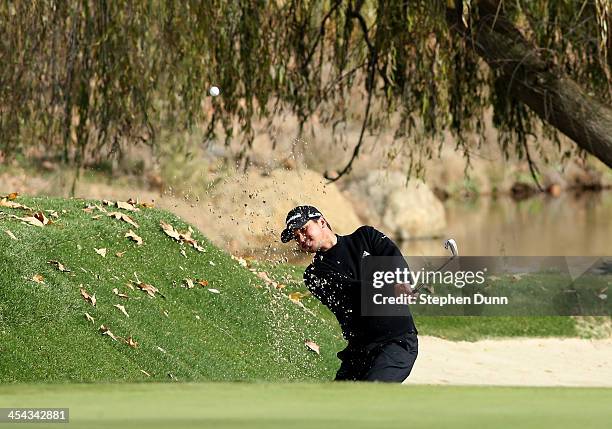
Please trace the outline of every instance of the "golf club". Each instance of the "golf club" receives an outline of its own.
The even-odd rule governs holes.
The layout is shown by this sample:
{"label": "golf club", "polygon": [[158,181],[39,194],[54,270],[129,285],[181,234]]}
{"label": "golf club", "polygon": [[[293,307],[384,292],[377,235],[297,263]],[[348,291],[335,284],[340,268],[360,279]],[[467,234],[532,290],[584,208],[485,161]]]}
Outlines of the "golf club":
{"label": "golf club", "polygon": [[[450,238],[444,242],[444,248],[451,252],[451,257],[435,270],[437,272],[441,270],[449,264],[455,257],[459,256],[457,243],[454,239]],[[424,283],[422,283],[414,288],[413,293],[417,293],[428,286]]]}

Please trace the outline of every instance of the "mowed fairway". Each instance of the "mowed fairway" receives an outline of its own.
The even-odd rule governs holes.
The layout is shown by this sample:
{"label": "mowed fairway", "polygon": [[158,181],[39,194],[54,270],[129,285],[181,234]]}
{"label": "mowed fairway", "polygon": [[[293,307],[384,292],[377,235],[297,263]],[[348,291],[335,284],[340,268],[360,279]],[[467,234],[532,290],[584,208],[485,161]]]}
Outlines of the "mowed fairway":
{"label": "mowed fairway", "polygon": [[449,427],[458,428],[515,427],[528,428],[608,428],[612,418],[612,389],[560,388],[437,387],[370,384],[236,383],[188,383],[182,384],[145,383],[141,384],[97,384],[5,385],[0,387],[0,407],[69,407],[71,428],[82,428],[218,428],[272,427],[310,428],[336,427],[420,428]]}

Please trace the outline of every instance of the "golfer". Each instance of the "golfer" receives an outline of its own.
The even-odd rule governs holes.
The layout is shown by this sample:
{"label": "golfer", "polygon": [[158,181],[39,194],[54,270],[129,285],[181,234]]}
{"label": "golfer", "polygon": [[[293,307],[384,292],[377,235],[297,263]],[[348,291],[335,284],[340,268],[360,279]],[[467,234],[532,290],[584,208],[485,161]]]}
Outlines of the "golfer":
{"label": "golfer", "polygon": [[409,376],[418,352],[417,330],[407,305],[401,315],[365,316],[361,310],[361,265],[368,256],[402,256],[397,246],[386,236],[371,226],[362,226],[350,235],[341,236],[334,233],[330,225],[319,210],[311,206],[298,206],[288,213],[281,240],[284,244],[294,239],[302,250],[314,254],[313,262],[305,269],[304,282],[310,292],[334,313],[348,342],[347,347],[336,355],[342,362],[335,379],[339,380],[401,382]]}

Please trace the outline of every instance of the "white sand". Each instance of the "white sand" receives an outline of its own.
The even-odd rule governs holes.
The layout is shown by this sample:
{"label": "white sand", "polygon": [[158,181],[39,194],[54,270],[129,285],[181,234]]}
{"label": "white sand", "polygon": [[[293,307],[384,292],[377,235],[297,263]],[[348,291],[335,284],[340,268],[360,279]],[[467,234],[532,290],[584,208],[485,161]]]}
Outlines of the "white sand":
{"label": "white sand", "polygon": [[411,374],[404,384],[474,385],[539,386],[589,386],[612,387],[612,339],[599,340],[544,338],[485,340],[474,342],[460,341],[456,342],[428,336],[419,336],[419,355]]}

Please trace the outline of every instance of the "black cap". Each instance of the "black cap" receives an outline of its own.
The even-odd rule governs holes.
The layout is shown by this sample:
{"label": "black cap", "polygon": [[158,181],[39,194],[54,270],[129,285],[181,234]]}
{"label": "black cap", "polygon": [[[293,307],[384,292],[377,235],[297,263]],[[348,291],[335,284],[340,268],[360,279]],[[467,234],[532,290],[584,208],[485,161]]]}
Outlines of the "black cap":
{"label": "black cap", "polygon": [[286,221],[286,226],[281,235],[281,240],[284,244],[290,241],[294,238],[294,229],[298,229],[304,226],[308,221],[322,217],[321,211],[312,206],[298,206],[293,209],[287,214]]}

